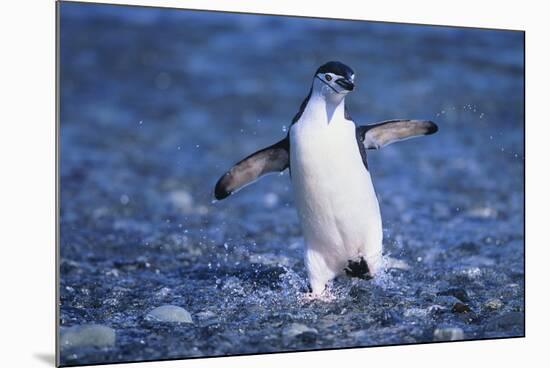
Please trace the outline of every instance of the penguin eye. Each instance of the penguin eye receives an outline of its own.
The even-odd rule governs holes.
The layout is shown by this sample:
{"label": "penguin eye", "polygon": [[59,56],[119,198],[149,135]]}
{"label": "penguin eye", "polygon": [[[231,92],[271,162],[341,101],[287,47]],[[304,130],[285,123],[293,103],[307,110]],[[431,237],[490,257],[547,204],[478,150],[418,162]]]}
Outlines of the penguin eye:
{"label": "penguin eye", "polygon": [[327,81],[331,81],[332,79],[331,75],[327,74],[326,73],[325,78]]}

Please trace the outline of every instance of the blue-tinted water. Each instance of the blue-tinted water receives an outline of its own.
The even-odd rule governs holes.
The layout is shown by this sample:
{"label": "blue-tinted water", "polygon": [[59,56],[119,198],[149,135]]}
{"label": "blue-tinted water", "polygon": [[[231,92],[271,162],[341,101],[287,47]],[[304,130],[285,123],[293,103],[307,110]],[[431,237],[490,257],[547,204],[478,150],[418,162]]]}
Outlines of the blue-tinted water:
{"label": "blue-tinted water", "polygon": [[[523,34],[515,32],[376,23],[73,4],[61,4],[61,198],[60,323],[63,328],[88,323],[106,324],[117,331],[114,347],[62,349],[62,364],[126,361],[434,341],[434,330],[459,327],[465,339],[523,335],[524,292],[523,233],[524,210],[523,79]],[[358,89],[347,98],[351,114],[359,124],[392,118],[419,118],[435,120],[441,129],[437,134],[369,152],[369,165],[380,200],[387,256],[403,261],[378,280],[337,279],[331,287],[334,300],[309,300],[303,296],[307,284],[302,257],[302,241],[288,176],[270,176],[223,202],[211,203],[213,184],[229,166],[249,153],[281,139],[310,86],[313,73],[319,65],[335,58],[355,68]],[[194,324],[152,323],[143,318],[152,308],[166,304],[182,306],[193,315]],[[452,312],[458,301],[469,305],[471,312]],[[296,334],[295,322],[315,330]]]}

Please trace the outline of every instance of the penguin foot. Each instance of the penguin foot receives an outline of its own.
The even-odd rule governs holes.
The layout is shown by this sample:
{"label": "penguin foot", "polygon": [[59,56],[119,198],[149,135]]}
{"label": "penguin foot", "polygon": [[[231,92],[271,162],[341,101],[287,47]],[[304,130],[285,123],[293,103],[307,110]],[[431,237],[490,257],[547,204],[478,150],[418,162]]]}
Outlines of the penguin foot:
{"label": "penguin foot", "polygon": [[372,278],[371,274],[370,274],[368,266],[364,258],[362,256],[359,261],[355,261],[349,260],[348,265],[344,270],[347,276],[360,278],[367,280]]}
{"label": "penguin foot", "polygon": [[337,299],[337,296],[329,289],[328,285],[320,292],[315,292],[310,287],[310,291],[304,294],[303,295],[303,300],[310,301],[314,301],[321,300],[319,301],[329,302],[333,301]]}

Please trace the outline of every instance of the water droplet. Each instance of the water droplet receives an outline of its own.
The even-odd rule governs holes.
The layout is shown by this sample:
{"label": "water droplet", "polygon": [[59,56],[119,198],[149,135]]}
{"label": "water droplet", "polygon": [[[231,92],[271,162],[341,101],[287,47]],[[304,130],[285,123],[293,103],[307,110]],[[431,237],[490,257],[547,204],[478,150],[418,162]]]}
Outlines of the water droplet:
{"label": "water droplet", "polygon": [[122,205],[127,205],[129,203],[130,199],[128,195],[124,194],[120,196],[120,201]]}

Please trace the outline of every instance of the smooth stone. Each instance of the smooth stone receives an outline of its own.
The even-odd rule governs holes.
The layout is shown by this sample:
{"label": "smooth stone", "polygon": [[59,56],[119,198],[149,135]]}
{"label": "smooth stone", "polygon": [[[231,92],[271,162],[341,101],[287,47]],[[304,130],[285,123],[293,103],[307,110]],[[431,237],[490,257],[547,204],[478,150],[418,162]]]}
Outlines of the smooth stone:
{"label": "smooth stone", "polygon": [[503,303],[501,300],[497,299],[490,299],[484,303],[484,307],[491,310],[497,310],[503,307]]}
{"label": "smooth stone", "polygon": [[179,323],[193,323],[192,317],[190,313],[186,310],[184,308],[172,305],[165,305],[153,309],[144,317],[148,321],[158,322]]}
{"label": "smooth stone", "polygon": [[464,338],[464,333],[462,329],[458,328],[438,328],[434,330],[434,335],[433,337],[434,341],[450,341],[463,340]]}
{"label": "smooth stone", "polygon": [[83,325],[74,326],[61,330],[60,345],[62,349],[68,348],[85,347],[110,347],[115,345],[116,335],[115,330],[107,326],[96,324],[89,324]]}
{"label": "smooth stone", "polygon": [[303,334],[317,334],[318,332],[315,328],[311,328],[305,325],[298,323],[293,323],[285,329],[283,333],[284,336],[288,338],[292,338]]}

